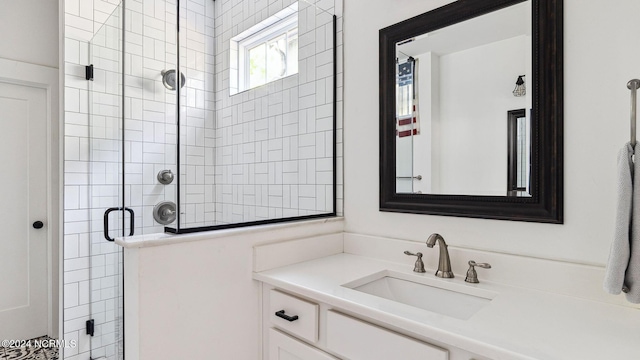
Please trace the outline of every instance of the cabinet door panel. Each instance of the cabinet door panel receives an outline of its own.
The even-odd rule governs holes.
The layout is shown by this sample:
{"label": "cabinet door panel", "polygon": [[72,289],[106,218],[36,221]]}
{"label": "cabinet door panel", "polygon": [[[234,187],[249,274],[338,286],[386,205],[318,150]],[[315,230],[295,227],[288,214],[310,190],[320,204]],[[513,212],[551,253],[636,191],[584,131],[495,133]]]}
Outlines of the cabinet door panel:
{"label": "cabinet door panel", "polygon": [[449,360],[449,355],[448,351],[434,346],[350,317],[331,311],[327,311],[327,349],[350,360],[387,360],[391,359],[414,360]]}
{"label": "cabinet door panel", "polygon": [[271,328],[269,330],[269,360],[339,360],[334,357],[295,339],[275,329]]}

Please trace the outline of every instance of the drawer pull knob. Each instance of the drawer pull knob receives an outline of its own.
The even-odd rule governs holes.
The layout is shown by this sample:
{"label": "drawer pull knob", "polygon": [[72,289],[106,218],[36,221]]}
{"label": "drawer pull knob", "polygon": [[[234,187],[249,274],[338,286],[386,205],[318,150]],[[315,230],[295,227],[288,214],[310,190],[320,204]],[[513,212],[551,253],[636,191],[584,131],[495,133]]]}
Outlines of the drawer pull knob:
{"label": "drawer pull knob", "polygon": [[298,320],[299,317],[297,315],[291,316],[289,316],[285,314],[285,310],[281,310],[276,312],[275,313],[276,316],[284,319],[290,322],[292,322],[296,320]]}

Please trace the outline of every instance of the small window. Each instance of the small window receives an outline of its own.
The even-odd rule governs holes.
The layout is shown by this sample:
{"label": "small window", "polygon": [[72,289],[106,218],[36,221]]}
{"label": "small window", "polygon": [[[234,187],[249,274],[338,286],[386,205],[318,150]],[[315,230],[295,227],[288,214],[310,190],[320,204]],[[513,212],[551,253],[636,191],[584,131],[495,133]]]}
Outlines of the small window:
{"label": "small window", "polygon": [[230,72],[230,95],[266,84],[275,80],[298,73],[298,21],[297,2],[231,39],[230,46],[231,51]]}

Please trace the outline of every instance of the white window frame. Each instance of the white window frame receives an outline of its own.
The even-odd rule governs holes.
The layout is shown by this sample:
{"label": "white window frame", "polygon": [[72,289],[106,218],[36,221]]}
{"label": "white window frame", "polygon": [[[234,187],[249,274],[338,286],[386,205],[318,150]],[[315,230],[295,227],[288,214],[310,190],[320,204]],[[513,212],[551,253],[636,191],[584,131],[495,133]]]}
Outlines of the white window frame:
{"label": "white window frame", "polygon": [[[297,3],[294,4],[231,39],[231,61],[232,67],[230,75],[230,96],[251,89],[249,82],[249,51],[259,45],[266,44],[270,41],[285,34],[288,43],[288,33],[295,29],[299,39],[298,28],[298,18]],[[286,73],[282,76],[276,78],[259,85],[252,87],[255,88],[288,76],[293,75],[299,72],[292,72],[287,68]],[[235,64],[235,72],[232,66]]]}
{"label": "white window frame", "polygon": [[[249,50],[250,50],[262,44],[267,44],[272,40],[281,36],[285,35],[288,45],[288,33],[292,30],[297,30],[298,26],[298,17],[296,13],[277,23],[270,26],[243,40],[238,43],[239,57],[239,84],[242,84],[241,89],[247,90],[251,88],[249,82]],[[272,80],[273,81],[293,74],[288,69],[284,75]],[[266,81],[265,84],[269,83],[271,81]]]}

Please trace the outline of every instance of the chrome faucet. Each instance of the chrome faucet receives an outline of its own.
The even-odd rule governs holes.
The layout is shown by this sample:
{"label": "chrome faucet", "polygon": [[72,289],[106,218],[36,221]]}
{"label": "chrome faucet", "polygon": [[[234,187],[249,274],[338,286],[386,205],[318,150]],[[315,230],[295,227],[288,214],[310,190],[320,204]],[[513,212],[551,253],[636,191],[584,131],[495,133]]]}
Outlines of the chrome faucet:
{"label": "chrome faucet", "polygon": [[436,233],[431,234],[427,240],[426,244],[429,248],[433,248],[437,240],[439,247],[440,252],[439,255],[439,261],[438,268],[435,274],[435,276],[443,278],[454,278],[454,274],[451,270],[451,264],[446,242],[442,236]]}

